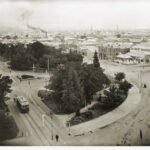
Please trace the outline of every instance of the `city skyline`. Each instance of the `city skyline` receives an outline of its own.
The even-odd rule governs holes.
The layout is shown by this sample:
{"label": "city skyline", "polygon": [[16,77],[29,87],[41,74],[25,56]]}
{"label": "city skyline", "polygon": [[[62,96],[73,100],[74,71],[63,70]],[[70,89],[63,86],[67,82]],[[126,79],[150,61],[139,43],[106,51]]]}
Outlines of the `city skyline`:
{"label": "city skyline", "polygon": [[143,28],[150,29],[150,20],[148,19],[150,12],[149,8],[150,2],[146,1],[136,0],[131,1],[117,0],[112,1],[112,0],[105,1],[103,0],[94,0],[96,1],[86,0],[82,1],[64,0],[51,1],[45,0],[46,1],[36,0],[37,1],[29,0],[25,1],[19,0],[14,1],[10,0],[0,1],[0,24],[1,30],[14,29],[26,29],[27,24],[47,30],[86,30],[91,28],[100,30],[103,29],[115,29],[119,26],[119,29],[139,29]]}

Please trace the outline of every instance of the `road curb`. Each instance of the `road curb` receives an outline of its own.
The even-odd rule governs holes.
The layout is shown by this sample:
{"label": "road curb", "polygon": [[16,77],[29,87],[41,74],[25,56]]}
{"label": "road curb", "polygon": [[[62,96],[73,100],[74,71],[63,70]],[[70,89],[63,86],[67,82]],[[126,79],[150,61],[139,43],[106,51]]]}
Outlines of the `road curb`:
{"label": "road curb", "polygon": [[[110,112],[107,113],[107,114],[100,116],[100,117],[90,121],[88,121],[84,123],[79,124],[71,127],[71,134],[74,136],[80,136],[85,134],[94,132],[99,129],[104,128],[108,126],[122,118],[129,114],[139,103],[140,101],[140,96],[139,89],[134,85],[129,91],[128,96],[124,102],[119,106],[115,109]],[[134,96],[134,100],[133,98]]]}

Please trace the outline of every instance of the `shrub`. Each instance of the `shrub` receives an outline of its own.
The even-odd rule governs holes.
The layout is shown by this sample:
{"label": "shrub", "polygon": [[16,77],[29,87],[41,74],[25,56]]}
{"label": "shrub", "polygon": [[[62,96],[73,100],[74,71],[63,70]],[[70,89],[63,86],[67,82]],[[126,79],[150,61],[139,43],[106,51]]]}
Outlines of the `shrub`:
{"label": "shrub", "polygon": [[128,81],[124,80],[126,81],[121,82],[119,88],[119,89],[124,91],[124,93],[127,93],[128,91],[132,86],[133,85],[128,82]]}
{"label": "shrub", "polygon": [[119,82],[123,80],[125,78],[125,74],[122,72],[118,72],[120,73],[116,73],[115,76],[115,80],[119,81]]}
{"label": "shrub", "polygon": [[93,118],[93,114],[91,110],[89,110],[87,111],[83,113],[82,112],[82,117],[89,119],[92,119]]}

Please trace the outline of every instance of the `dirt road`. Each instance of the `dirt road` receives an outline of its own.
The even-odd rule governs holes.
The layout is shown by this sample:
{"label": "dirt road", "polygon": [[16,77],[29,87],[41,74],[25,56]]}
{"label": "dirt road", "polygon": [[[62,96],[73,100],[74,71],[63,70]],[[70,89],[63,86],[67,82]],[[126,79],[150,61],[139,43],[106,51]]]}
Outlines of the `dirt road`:
{"label": "dirt road", "polygon": [[[144,67],[126,66],[119,65],[108,63],[100,64],[105,68],[105,72],[108,74],[113,75],[114,73],[123,71],[126,75],[126,78],[131,82],[139,87],[139,75],[140,71],[144,71],[141,74],[141,82],[147,84],[147,89],[141,88],[141,100],[139,104],[133,111],[123,118],[108,126],[104,128],[98,129],[96,132],[87,134],[82,136],[70,137],[68,138],[66,130],[62,127],[60,122],[54,116],[53,127],[52,126],[52,119],[48,116],[45,117],[45,127],[42,126],[42,114],[48,114],[49,110],[41,101],[37,96],[37,87],[40,87],[44,85],[44,79],[39,80],[35,80],[31,81],[31,88],[27,81],[20,82],[16,77],[12,75],[13,81],[14,79],[12,98],[17,94],[23,95],[29,100],[30,104],[30,110],[29,114],[21,114],[11,99],[9,103],[9,106],[14,117],[15,118],[20,130],[20,136],[23,130],[23,137],[19,137],[16,139],[8,141],[7,145],[16,145],[18,142],[21,145],[88,145],[92,146],[97,145],[150,145],[150,86],[150,82],[149,78],[150,74],[150,67],[142,68]],[[55,140],[51,140],[52,133],[52,131],[54,136],[58,132],[60,137],[60,141],[58,144]],[[1,67],[1,72],[9,73],[9,71],[5,68]],[[140,137],[142,132],[142,138]]]}
{"label": "dirt road", "polygon": [[[12,140],[6,141],[6,145],[46,145],[44,146],[53,145],[65,145],[67,144],[65,138],[67,136],[67,132],[63,132],[66,130],[63,127],[54,115],[53,115],[51,119],[50,115],[50,111],[37,95],[37,91],[42,87],[44,87],[45,83],[45,79],[38,79],[30,80],[30,85],[28,81],[29,80],[25,80],[20,82],[16,75],[18,75],[18,73],[14,71],[11,71],[11,74],[5,63],[1,63],[1,67],[0,70],[2,74],[6,75],[10,75],[13,80],[12,88],[13,90],[11,94],[10,95],[10,99],[7,103],[10,110],[19,128],[19,133],[17,138]],[[30,109],[29,113],[23,114],[20,112],[13,100],[13,98],[18,95],[22,95],[28,100],[30,105]],[[58,134],[59,136],[59,142],[56,142],[55,135]],[[23,75],[27,72],[22,72]],[[20,142],[17,141],[19,140]]]}
{"label": "dirt road", "polygon": [[[101,67],[102,65],[104,69],[105,67],[105,72],[110,75],[114,75],[114,73],[123,71],[126,74],[126,78],[133,84],[137,85],[138,88],[139,84],[139,72],[143,70],[143,73],[141,73],[141,80],[142,82],[147,84],[147,88],[146,89],[142,88],[141,91],[141,100],[138,106],[133,110],[126,116],[112,124],[104,128],[99,129],[95,132],[93,133],[89,133],[85,135],[76,137],[74,139],[74,145],[150,145],[150,78],[149,80],[150,74],[150,67],[143,68],[143,67],[128,66],[124,66],[111,63],[107,63],[102,64],[101,62]],[[140,130],[142,133],[142,138],[141,140],[140,134]]]}

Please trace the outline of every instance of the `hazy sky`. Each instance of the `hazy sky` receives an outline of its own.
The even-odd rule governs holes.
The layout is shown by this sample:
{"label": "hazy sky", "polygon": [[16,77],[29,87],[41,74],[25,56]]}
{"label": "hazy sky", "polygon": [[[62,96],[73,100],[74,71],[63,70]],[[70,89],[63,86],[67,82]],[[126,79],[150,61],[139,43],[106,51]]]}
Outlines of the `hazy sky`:
{"label": "hazy sky", "polygon": [[1,31],[4,27],[14,27],[16,28],[23,27],[28,24],[46,29],[89,29],[92,27],[95,29],[100,29],[107,28],[116,29],[117,25],[120,29],[123,28],[133,28],[131,29],[140,28],[150,28],[150,1],[146,0],[25,0],[0,0],[0,27]]}

